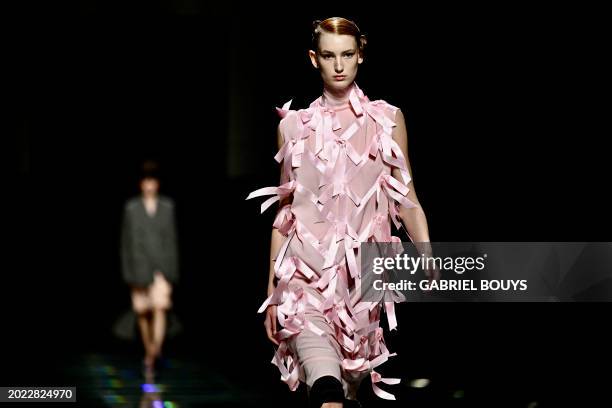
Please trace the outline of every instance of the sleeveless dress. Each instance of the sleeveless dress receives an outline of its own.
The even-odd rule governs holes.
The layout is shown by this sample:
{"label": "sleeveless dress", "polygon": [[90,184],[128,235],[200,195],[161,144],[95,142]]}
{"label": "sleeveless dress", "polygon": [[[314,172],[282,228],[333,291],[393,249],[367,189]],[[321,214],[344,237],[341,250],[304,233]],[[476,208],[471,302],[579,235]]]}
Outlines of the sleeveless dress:
{"label": "sleeveless dress", "polygon": [[[279,368],[282,380],[295,392],[300,381],[306,383],[309,389],[318,377],[332,375],[342,382],[346,398],[354,399],[360,382],[369,374],[375,394],[384,399],[396,398],[379,387],[378,383],[399,384],[399,379],[382,377],[375,369],[394,355],[387,348],[379,322],[381,310],[385,309],[390,331],[397,327],[393,302],[360,302],[360,242],[402,242],[399,238],[391,235],[391,222],[400,227],[399,206],[416,207],[406,196],[411,178],[402,151],[392,137],[396,108],[382,100],[370,101],[354,82],[346,104],[332,106],[323,95],[310,104],[308,109],[290,110],[291,100],[278,110],[281,120],[279,126],[285,143],[274,158],[281,164],[281,184],[277,187],[266,187],[253,192],[246,198],[273,195],[260,206],[262,212],[276,201],[288,198],[292,202],[279,209],[273,225],[286,237],[275,260],[274,269],[277,282],[275,290],[261,306],[258,312],[264,312],[268,305],[277,305],[277,316],[280,326],[275,337],[280,343],[271,362]],[[394,168],[400,169],[401,182],[390,174]]]}

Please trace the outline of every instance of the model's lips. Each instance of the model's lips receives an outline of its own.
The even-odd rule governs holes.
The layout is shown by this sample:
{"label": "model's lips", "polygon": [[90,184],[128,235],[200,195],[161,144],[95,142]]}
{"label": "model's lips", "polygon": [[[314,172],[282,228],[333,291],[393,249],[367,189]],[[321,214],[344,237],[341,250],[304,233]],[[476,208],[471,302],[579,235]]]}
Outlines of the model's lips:
{"label": "model's lips", "polygon": [[338,75],[333,77],[335,78],[333,79],[340,80],[344,80],[346,77],[346,75]]}

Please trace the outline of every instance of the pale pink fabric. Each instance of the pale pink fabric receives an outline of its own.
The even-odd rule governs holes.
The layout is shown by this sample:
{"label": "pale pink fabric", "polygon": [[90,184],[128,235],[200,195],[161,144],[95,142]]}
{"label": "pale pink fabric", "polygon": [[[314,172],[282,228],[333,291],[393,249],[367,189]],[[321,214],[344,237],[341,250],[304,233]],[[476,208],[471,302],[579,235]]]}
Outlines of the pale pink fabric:
{"label": "pale pink fabric", "polygon": [[[342,381],[348,398],[354,398],[354,391],[364,377],[370,373],[375,394],[382,398],[395,399],[393,395],[378,387],[378,383],[397,384],[400,379],[382,378],[374,369],[394,355],[387,349],[379,323],[381,308],[385,307],[391,331],[396,327],[393,302],[360,302],[360,243],[369,241],[400,242],[399,238],[391,236],[391,220],[399,226],[398,206],[415,207],[414,203],[406,198],[410,176],[401,150],[391,136],[397,108],[382,100],[370,101],[354,82],[347,103],[335,102],[323,95],[313,102],[308,109],[289,110],[290,102],[278,110],[282,118],[279,126],[284,138],[284,144],[275,158],[281,165],[281,186],[255,190],[246,199],[273,194],[262,206],[262,212],[279,199],[292,198],[291,204],[279,209],[274,225],[286,238],[275,261],[275,273],[278,280],[275,291],[262,305],[258,312],[263,312],[269,304],[278,305],[278,317],[281,327],[277,335],[280,344],[272,361],[280,370],[282,380],[294,391],[302,380],[310,387],[319,376],[332,375]],[[402,180],[395,179],[390,173],[395,168],[400,170]]]}

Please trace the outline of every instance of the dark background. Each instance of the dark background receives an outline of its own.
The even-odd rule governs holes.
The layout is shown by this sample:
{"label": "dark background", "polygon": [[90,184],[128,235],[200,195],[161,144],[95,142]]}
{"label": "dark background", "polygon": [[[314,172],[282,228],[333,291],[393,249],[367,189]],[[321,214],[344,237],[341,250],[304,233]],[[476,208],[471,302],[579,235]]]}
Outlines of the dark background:
{"label": "dark background", "polygon": [[[136,172],[142,158],[154,157],[162,163],[162,191],[176,200],[182,264],[180,285],[175,290],[175,309],[184,324],[184,334],[168,343],[168,351],[224,373],[241,388],[257,389],[270,398],[297,400],[280,381],[257,309],[265,297],[270,228],[274,211],[259,216],[259,202],[243,200],[251,190],[278,183],[275,132],[278,119],[274,108],[293,98],[292,108],[304,108],[322,92],[320,80],[307,59],[311,20],[337,14],[355,19],[369,38],[369,50],[356,82],[372,100],[382,99],[401,108],[406,116],[415,189],[428,217],[432,241],[609,241],[608,161],[600,100],[602,51],[598,42],[602,29],[592,12],[567,9],[410,9],[401,13],[382,8],[349,14],[337,9],[317,13],[243,10],[241,14],[195,2],[173,1],[129,5],[89,2],[60,9],[49,6],[23,11],[5,34],[9,108],[8,133],[14,147],[5,202],[9,205],[3,296],[4,384],[43,385],[66,377],[65,364],[93,351],[138,356],[138,346],[121,343],[109,331],[115,319],[130,303],[119,273],[118,234],[122,203],[137,192]],[[398,307],[399,331],[389,335],[389,344],[400,356],[382,374],[431,378],[446,386],[433,390],[441,395],[462,386],[495,406],[523,406],[536,398],[547,407],[572,396],[580,400],[603,390],[593,370],[609,364],[610,335],[603,332],[611,310],[607,303],[525,304],[403,304]]]}

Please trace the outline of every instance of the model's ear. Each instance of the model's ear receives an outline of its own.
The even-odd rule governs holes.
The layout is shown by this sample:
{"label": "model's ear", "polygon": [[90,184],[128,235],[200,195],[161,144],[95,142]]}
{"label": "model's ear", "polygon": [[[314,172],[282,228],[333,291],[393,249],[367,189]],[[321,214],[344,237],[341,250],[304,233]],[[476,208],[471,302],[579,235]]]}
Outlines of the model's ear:
{"label": "model's ear", "polygon": [[318,65],[316,53],[314,50],[309,50],[309,57],[314,68],[318,69],[319,68]]}
{"label": "model's ear", "polygon": [[362,64],[364,60],[362,55],[360,54],[362,53],[359,53],[358,60],[358,64]]}

